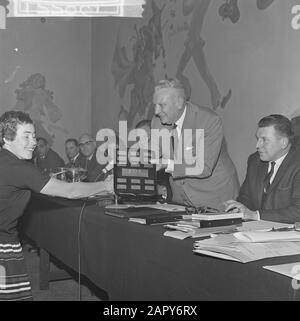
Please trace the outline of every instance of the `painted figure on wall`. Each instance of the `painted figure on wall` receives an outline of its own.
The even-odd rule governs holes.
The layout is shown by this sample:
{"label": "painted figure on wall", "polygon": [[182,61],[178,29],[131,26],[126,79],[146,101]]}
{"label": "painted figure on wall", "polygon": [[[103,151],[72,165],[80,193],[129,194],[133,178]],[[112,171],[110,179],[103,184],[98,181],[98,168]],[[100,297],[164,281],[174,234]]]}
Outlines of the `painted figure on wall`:
{"label": "painted figure on wall", "polygon": [[[224,0],[225,2],[220,6],[218,11],[220,16],[223,20],[227,19],[227,18],[231,20],[232,23],[236,23],[239,20],[240,16],[240,11],[238,5],[238,0]],[[256,6],[259,10],[263,10],[268,8],[274,1],[275,0],[256,0]]]}
{"label": "painted figure on wall", "polygon": [[227,18],[231,20],[232,23],[237,23],[240,17],[240,11],[238,5],[238,0],[225,0],[225,4],[224,2],[219,8],[218,12],[223,21],[224,20]]}
{"label": "painted figure on wall", "polygon": [[269,7],[274,1],[275,0],[256,0],[256,4],[258,9],[263,10]]}
{"label": "painted figure on wall", "polygon": [[140,27],[134,26],[135,37],[135,41],[132,47],[133,57],[132,61],[128,58],[128,54],[125,47],[121,45],[120,35],[118,35],[111,68],[115,83],[115,88],[118,88],[120,99],[124,98],[125,92],[128,86],[132,85],[132,89],[130,89],[130,97],[129,110],[122,105],[120,106],[119,119],[127,119],[129,128],[133,127],[135,123],[142,119],[151,119],[153,112],[151,106],[154,83],[154,74],[155,62],[160,56],[165,60],[165,51],[163,41],[161,23],[161,15],[165,5],[159,8],[154,0],[151,3],[152,14],[148,22]]}
{"label": "painted figure on wall", "polygon": [[230,88],[226,95],[222,97],[217,85],[217,84],[209,70],[205,55],[203,48],[205,43],[201,36],[204,19],[211,1],[212,0],[191,0],[193,1],[183,0],[182,7],[183,15],[186,16],[190,14],[192,15],[189,28],[185,42],[185,48],[178,65],[176,76],[183,84],[185,88],[187,97],[190,97],[191,91],[191,87],[189,79],[184,74],[184,70],[192,58],[201,77],[210,91],[211,103],[213,109],[217,109],[218,106],[224,108],[231,96],[231,92]]}
{"label": "painted figure on wall", "polygon": [[27,80],[20,84],[21,89],[15,90],[17,102],[14,108],[17,110],[23,111],[29,114],[36,126],[37,135],[46,139],[51,146],[55,137],[55,131],[58,130],[66,133],[66,130],[58,124],[60,119],[62,118],[62,113],[60,109],[53,101],[53,93],[45,88],[46,84],[46,80],[44,76],[38,72],[29,76]]}
{"label": "painted figure on wall", "polygon": [[[122,120],[127,120],[130,129],[141,119],[150,119],[154,113],[151,107],[151,100],[155,79],[154,73],[157,67],[157,61],[160,57],[163,61],[164,77],[167,78],[166,54],[163,39],[163,30],[168,22],[162,15],[167,4],[176,5],[176,0],[163,1],[149,0],[144,8],[142,25],[135,24],[132,30],[134,36],[126,40],[127,44],[121,45],[125,38],[121,38],[122,24],[120,27],[114,51],[111,69],[114,80],[114,85],[118,92],[121,102],[118,118]],[[183,25],[176,28],[171,23],[169,35],[174,35],[179,32],[186,32],[183,51],[174,70],[175,76],[183,83],[186,90],[187,97],[191,96],[191,81],[185,73],[188,66],[192,61],[209,91],[211,106],[215,111],[218,107],[224,108],[231,98],[232,93],[231,88],[222,95],[217,82],[211,72],[205,54],[205,42],[202,36],[203,27],[208,10],[212,0],[183,0],[179,3],[182,16],[190,20],[185,20]],[[237,23],[240,18],[240,11],[238,7],[238,0],[224,0],[219,9],[219,14],[223,20],[228,18],[233,23]],[[256,7],[261,10],[268,8],[275,0],[256,0]],[[175,19],[176,10],[170,9],[170,20]]]}

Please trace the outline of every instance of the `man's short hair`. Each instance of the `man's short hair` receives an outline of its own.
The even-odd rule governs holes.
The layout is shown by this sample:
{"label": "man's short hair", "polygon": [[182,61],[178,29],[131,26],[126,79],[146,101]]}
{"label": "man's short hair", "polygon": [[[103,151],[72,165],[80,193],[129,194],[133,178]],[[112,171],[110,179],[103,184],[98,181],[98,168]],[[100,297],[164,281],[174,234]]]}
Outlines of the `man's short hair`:
{"label": "man's short hair", "polygon": [[291,121],[286,117],[280,114],[273,114],[262,118],[258,123],[258,127],[260,128],[265,127],[274,126],[274,128],[281,136],[285,136],[291,140],[294,134],[293,132],[292,125]]}
{"label": "man's short hair", "polygon": [[44,142],[45,145],[48,145],[48,143],[47,139],[43,138],[45,137],[39,137],[37,138],[36,139],[37,143],[41,141]]}
{"label": "man's short hair", "polygon": [[73,144],[78,147],[79,145],[78,141],[76,141],[78,140],[74,138],[70,138],[66,140],[65,143],[65,144],[73,142],[71,143],[75,143]]}
{"label": "man's short hair", "polygon": [[177,90],[182,98],[185,100],[186,98],[185,89],[181,82],[177,79],[165,79],[158,81],[155,86],[155,90],[163,89],[168,88],[172,88]]}
{"label": "man's short hair", "polygon": [[30,114],[25,113],[21,111],[15,111],[11,110],[13,111],[8,111],[3,114],[0,118],[0,145],[4,145],[4,138],[8,140],[8,141],[12,141],[15,139],[17,131],[17,127],[18,125],[27,124],[33,124],[33,122],[29,115]]}

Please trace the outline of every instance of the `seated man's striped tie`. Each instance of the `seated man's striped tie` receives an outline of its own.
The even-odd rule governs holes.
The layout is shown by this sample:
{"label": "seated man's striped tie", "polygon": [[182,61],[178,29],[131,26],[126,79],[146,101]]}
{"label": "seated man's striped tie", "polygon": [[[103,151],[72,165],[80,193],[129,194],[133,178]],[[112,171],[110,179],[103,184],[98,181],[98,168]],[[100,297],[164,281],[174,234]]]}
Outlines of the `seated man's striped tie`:
{"label": "seated man's striped tie", "polygon": [[261,205],[261,208],[264,208],[265,203],[267,194],[271,184],[271,179],[274,173],[274,168],[276,163],[277,162],[273,161],[271,163],[271,169],[266,175],[263,182],[263,193]]}

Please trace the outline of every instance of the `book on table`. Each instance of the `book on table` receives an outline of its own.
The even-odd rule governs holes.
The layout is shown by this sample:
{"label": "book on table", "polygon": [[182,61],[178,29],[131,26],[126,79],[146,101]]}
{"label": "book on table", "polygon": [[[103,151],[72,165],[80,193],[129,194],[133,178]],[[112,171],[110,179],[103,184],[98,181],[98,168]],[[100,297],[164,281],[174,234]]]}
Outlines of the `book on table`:
{"label": "book on table", "polygon": [[231,233],[235,232],[238,227],[237,225],[232,225],[220,226],[203,228],[182,226],[181,227],[179,223],[177,224],[168,224],[164,227],[168,229],[163,235],[165,236],[174,238],[182,240],[188,238],[198,238],[209,237],[213,234],[218,233],[225,233],[223,234]]}
{"label": "book on table", "polygon": [[185,216],[183,220],[176,222],[177,224],[195,227],[200,228],[216,227],[220,226],[224,226],[235,225],[237,226],[242,224],[242,218],[232,218],[220,219],[216,220],[216,219],[211,220],[207,220],[190,218],[185,218],[188,216]]}
{"label": "book on table", "polygon": [[201,220],[210,221],[217,220],[236,219],[243,219],[243,213],[239,212],[237,213],[219,212],[216,212],[212,213],[206,213],[192,214],[192,218],[194,219]]}
{"label": "book on table", "polygon": [[[165,220],[164,222],[174,222],[175,217],[179,219],[182,219],[185,212],[171,212],[160,209],[148,207],[144,207],[138,206],[140,207],[109,208],[105,208],[105,214],[121,218],[125,218],[129,219],[134,218],[140,223],[139,219],[144,220],[146,222],[141,224],[149,224],[148,221],[158,221],[158,219]],[[148,218],[148,220],[144,219]]]}
{"label": "book on table", "polygon": [[141,224],[154,225],[172,223],[176,222],[182,219],[184,213],[154,213],[145,216],[143,215],[138,215],[130,217],[128,221]]}

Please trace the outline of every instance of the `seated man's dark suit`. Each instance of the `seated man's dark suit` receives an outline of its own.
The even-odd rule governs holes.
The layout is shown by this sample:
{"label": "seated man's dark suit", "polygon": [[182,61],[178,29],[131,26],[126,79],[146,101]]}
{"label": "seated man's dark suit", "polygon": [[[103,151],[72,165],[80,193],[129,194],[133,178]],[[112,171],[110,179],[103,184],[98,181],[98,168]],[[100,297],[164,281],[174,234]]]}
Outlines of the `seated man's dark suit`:
{"label": "seated man's dark suit", "polygon": [[298,151],[292,146],[290,150],[280,166],[268,191],[263,208],[261,204],[263,192],[263,181],[268,169],[268,162],[261,161],[258,153],[251,154],[248,160],[248,165],[246,177],[241,189],[237,200],[243,204],[251,210],[259,210],[261,220],[290,223],[294,223],[300,220],[300,152]]}
{"label": "seated man's dark suit", "polygon": [[35,163],[39,169],[40,168],[43,172],[47,172],[48,173],[54,170],[55,168],[64,166],[64,162],[62,158],[58,155],[58,153],[54,151],[50,148],[47,153],[45,157],[43,157],[37,156],[35,159]]}
{"label": "seated man's dark suit", "polygon": [[71,160],[67,163],[66,164],[65,166],[68,167],[85,168],[86,168],[86,165],[87,161],[85,156],[80,153],[79,153],[77,157],[75,159]]}
{"label": "seated man's dark suit", "polygon": [[87,179],[90,182],[101,181],[105,179],[106,177],[102,171],[105,167],[105,165],[103,165],[99,164],[96,158],[96,153],[95,151],[91,159],[91,160],[86,159],[86,164],[85,168],[88,170]]}

